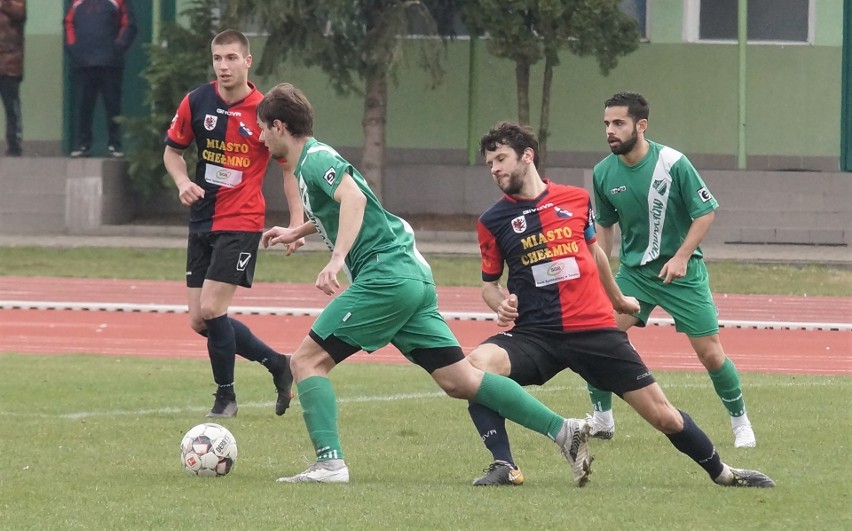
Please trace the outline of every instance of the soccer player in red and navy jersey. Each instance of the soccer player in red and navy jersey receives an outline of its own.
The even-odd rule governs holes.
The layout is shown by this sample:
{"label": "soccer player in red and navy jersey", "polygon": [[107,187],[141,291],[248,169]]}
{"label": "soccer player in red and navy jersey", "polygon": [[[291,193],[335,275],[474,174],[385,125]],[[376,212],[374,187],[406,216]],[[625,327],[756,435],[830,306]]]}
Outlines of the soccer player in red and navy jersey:
{"label": "soccer player in red and navy jersey", "polygon": [[[261,191],[271,153],[260,140],[256,119],[256,106],[263,96],[247,78],[252,61],[248,39],[239,31],[225,30],[214,37],[211,44],[212,59],[216,80],[198,87],[183,98],[165,138],[164,165],[177,186],[180,202],[190,207],[186,276],[190,325],[197,333],[207,337],[207,348],[217,389],[214,404],[207,417],[233,417],[237,412],[234,378],[235,354],[263,364],[272,375],[278,396],[275,413],[282,416],[289,405],[292,381],[288,357],[276,352],[254,335],[246,325],[228,316],[228,309],[238,286],[251,287],[264,223],[266,204]],[[292,227],[302,224],[304,213],[294,175],[282,172]],[[194,178],[190,178],[183,152],[195,141],[199,157]],[[302,240],[288,245],[288,255],[304,244]]]}
{"label": "soccer player in red and navy jersey", "polygon": [[[483,299],[496,312],[498,326],[513,328],[488,338],[468,356],[473,365],[483,370],[507,376],[522,385],[542,385],[564,369],[571,369],[597,388],[615,392],[655,428],[665,434],[677,449],[693,459],[716,483],[724,486],[772,487],[775,483],[761,472],[732,468],[722,462],[712,442],[686,413],[672,406],[623,331],[619,330],[612,312],[635,312],[640,307],[636,299],[623,296],[615,282],[607,258],[596,241],[590,194],[582,188],[558,184],[540,177],[537,170],[538,143],[529,128],[506,122],[498,124],[481,139],[480,149],[493,178],[505,195],[479,218],[477,229],[482,259]],[[474,481],[474,485],[521,485],[525,479],[512,457],[504,420],[495,412],[471,400],[468,412],[493,459],[484,476]],[[504,269],[509,269],[505,289],[500,283]]]}

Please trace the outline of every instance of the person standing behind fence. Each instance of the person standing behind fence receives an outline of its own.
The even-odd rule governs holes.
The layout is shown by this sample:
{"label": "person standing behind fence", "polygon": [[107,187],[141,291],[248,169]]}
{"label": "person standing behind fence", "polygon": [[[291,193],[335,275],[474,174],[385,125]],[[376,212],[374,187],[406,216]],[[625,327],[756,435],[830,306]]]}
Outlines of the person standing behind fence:
{"label": "person standing behind fence", "polygon": [[124,56],[136,37],[137,28],[132,7],[128,0],[74,0],[64,18],[65,46],[71,57],[79,93],[78,101],[79,115],[77,130],[76,148],[70,153],[71,157],[86,157],[90,155],[93,144],[93,115],[98,93],[102,95],[106,114],[108,137],[107,149],[111,157],[123,157],[120,127],[116,119],[121,113]]}
{"label": "person standing behind fence", "polygon": [[24,44],[24,26],[26,18],[26,0],[5,0],[0,3],[0,95],[2,99],[6,117],[6,156],[22,156],[22,122],[19,89],[23,76]]}

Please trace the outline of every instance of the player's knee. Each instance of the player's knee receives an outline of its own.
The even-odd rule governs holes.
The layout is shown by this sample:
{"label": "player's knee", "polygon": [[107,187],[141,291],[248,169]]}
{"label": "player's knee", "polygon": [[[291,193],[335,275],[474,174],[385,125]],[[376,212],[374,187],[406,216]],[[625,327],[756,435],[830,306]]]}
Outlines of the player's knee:
{"label": "player's knee", "polygon": [[476,349],[466,356],[471,365],[484,371],[491,371],[490,362],[490,357],[486,354],[480,349]]}
{"label": "player's knee", "polygon": [[677,433],[683,430],[683,418],[679,411],[668,403],[665,407],[658,408],[653,418],[652,423],[656,429],[666,434],[672,434]]}
{"label": "player's knee", "polygon": [[696,349],[696,354],[699,360],[706,369],[712,371],[717,370],[722,367],[726,359],[726,355],[719,344],[719,348],[706,348]]}
{"label": "player's knee", "polygon": [[472,366],[486,372],[503,375],[509,375],[511,367],[508,357],[505,353],[501,353],[494,350],[487,345],[482,345],[470,353],[467,358]]}
{"label": "player's knee", "polygon": [[482,376],[482,372],[472,367],[467,361],[439,369],[431,373],[434,380],[447,395],[452,398],[463,399],[471,399],[475,396],[481,382]]}
{"label": "player's knee", "polygon": [[693,337],[689,338],[693,348],[698,357],[703,360],[720,359],[724,360],[725,354],[718,333],[708,335]]}
{"label": "player's knee", "polygon": [[190,318],[189,324],[192,330],[198,334],[207,337],[207,330],[205,325],[203,321],[199,318]]}
{"label": "player's knee", "polygon": [[221,310],[215,305],[202,305],[200,309],[200,315],[201,319],[206,320],[213,319],[223,314]]}
{"label": "player's knee", "polygon": [[468,399],[473,397],[469,393],[465,392],[464,386],[457,385],[456,383],[447,383],[443,385],[442,384],[442,388],[447,395],[452,398],[461,399]]}

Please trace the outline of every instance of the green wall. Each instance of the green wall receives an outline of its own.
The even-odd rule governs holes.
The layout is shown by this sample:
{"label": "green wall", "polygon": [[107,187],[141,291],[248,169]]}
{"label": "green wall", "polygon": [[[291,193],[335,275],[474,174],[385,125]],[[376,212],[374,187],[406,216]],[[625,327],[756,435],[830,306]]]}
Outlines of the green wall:
{"label": "green wall", "polygon": [[28,16],[25,28],[25,54],[24,79],[21,88],[21,98],[24,141],[57,141],[61,139],[63,128],[63,114],[62,95],[63,91],[62,70],[62,21],[64,13],[64,3],[53,0],[29,0],[27,4]]}
{"label": "green wall", "polygon": [[[551,108],[552,135],[548,147],[556,151],[600,151],[605,148],[602,121],[603,101],[613,93],[627,89],[643,93],[652,105],[649,137],[675,145],[686,152],[735,155],[737,147],[737,50],[734,45],[643,44],[637,52],[623,58],[617,68],[606,77],[600,75],[595,60],[566,54],[555,71]],[[775,155],[837,157],[839,153],[840,47],[750,45],[749,50],[747,144],[749,155]],[[389,99],[388,147],[397,148],[465,149],[467,134],[468,41],[457,41],[448,47],[446,80],[437,90],[428,90],[428,78],[414,67],[403,72]],[[287,65],[277,77],[258,80],[261,88],[268,88],[278,81],[290,81],[304,89],[314,104],[317,115],[317,134],[330,143],[346,146],[360,146],[362,102],[358,97],[340,98],[331,93],[324,76],[318,71]],[[488,55],[480,42],[481,49],[474,111],[476,131],[484,131],[498,120],[517,118],[513,65]],[[541,68],[534,68],[531,89],[531,112],[533,123],[537,125],[541,98]]]}
{"label": "green wall", "polygon": [[[643,91],[652,105],[649,136],[690,153],[736,155],[737,53],[736,45],[681,43],[685,0],[653,0],[649,43],[643,43],[638,51],[626,57],[608,77],[601,76],[594,61],[565,54],[555,74],[551,115],[552,133],[548,146],[554,151],[599,152],[605,150],[601,120],[603,99],[619,90]],[[840,146],[840,119],[842,12],[841,0],[815,0],[815,45],[749,45],[748,52],[747,148],[749,155],[789,155],[839,158]],[[468,105],[469,41],[459,40],[448,45],[445,84],[430,91],[428,78],[413,66],[402,71],[399,84],[390,94],[387,146],[393,148],[466,149]],[[62,27],[63,3],[52,0],[30,0],[27,28],[26,70],[22,96],[25,141],[35,140],[63,142],[63,76]],[[277,76],[257,80],[262,90],[287,79],[304,89],[316,107],[318,136],[338,146],[360,147],[362,102],[358,97],[338,98],[320,71],[287,64]],[[510,63],[489,56],[480,41],[473,113],[475,134],[502,120],[516,117],[514,69]],[[530,109],[535,124],[539,118],[541,68],[534,69]],[[254,40],[255,55],[260,55],[261,39]],[[137,99],[127,105],[144,113]],[[186,0],[177,0],[178,14],[186,5]],[[139,85],[130,71],[127,82]]]}

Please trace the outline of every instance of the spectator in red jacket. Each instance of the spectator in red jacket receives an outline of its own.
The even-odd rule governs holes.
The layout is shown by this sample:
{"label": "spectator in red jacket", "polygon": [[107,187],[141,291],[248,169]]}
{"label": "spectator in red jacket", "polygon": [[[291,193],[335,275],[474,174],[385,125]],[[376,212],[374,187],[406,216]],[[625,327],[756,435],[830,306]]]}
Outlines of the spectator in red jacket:
{"label": "spectator in red jacket", "polygon": [[79,115],[77,146],[70,154],[73,158],[89,156],[92,148],[93,138],[92,126],[94,109],[98,94],[102,95],[107,119],[108,141],[107,149],[112,157],[123,157],[120,128],[115,118],[121,114],[122,78],[124,67],[124,55],[134,41],[137,31],[133,10],[129,0],[74,0],[64,18],[65,46],[71,57],[79,93],[78,109]]}
{"label": "spectator in red jacket", "polygon": [[6,156],[22,156],[22,124],[20,100],[19,94],[20,84],[23,78],[24,40],[24,26],[26,18],[26,0],[5,0],[0,3],[0,94],[2,98],[6,119]]}

